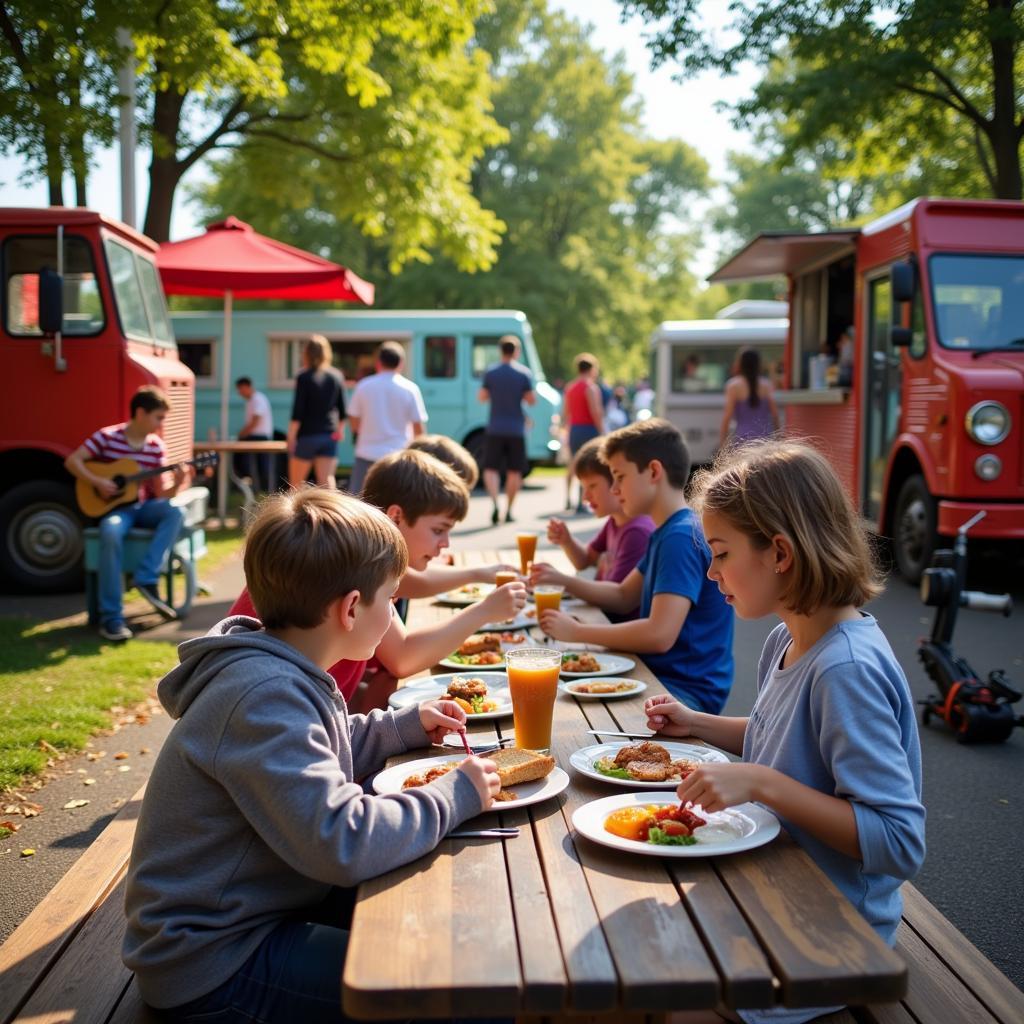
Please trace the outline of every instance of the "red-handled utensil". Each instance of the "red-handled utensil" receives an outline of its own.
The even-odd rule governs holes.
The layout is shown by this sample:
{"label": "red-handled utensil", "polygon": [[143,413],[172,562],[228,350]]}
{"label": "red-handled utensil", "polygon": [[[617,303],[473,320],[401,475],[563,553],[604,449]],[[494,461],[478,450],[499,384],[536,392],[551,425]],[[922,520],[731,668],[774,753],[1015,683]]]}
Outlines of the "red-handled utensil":
{"label": "red-handled utensil", "polygon": [[459,734],[466,752],[467,756],[472,756],[473,752],[468,742],[465,729],[459,730]]}

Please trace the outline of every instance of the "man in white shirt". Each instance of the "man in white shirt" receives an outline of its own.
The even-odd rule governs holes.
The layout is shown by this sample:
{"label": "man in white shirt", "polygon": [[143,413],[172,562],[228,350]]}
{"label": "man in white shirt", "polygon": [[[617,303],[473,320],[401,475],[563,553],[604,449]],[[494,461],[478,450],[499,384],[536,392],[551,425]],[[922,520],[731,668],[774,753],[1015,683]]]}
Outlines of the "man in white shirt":
{"label": "man in white shirt", "polygon": [[358,382],[348,405],[348,417],[356,435],[355,460],[348,488],[352,494],[360,494],[366,474],[375,461],[392,452],[404,448],[411,438],[424,433],[427,414],[419,387],[400,373],[404,360],[404,350],[400,344],[389,341],[383,343],[377,353],[376,372]]}
{"label": "man in white shirt", "polygon": [[[270,402],[265,394],[255,389],[250,378],[243,376],[236,380],[236,390],[246,403],[245,410],[246,421],[238,433],[239,440],[258,441],[273,440],[273,417]],[[238,453],[236,465],[239,476],[251,477],[256,490],[261,490],[257,465],[262,465],[264,481],[268,492],[274,489],[273,456],[268,454],[255,460],[251,453]]]}

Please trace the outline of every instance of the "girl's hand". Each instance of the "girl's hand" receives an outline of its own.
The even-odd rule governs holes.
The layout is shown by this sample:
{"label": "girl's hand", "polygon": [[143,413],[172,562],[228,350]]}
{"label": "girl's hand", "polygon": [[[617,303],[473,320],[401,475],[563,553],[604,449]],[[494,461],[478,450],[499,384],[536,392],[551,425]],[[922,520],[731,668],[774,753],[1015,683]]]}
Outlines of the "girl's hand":
{"label": "girl's hand", "polygon": [[540,615],[540,623],[543,633],[547,636],[559,640],[572,642],[579,639],[579,624],[575,619],[565,612],[548,609]]}
{"label": "girl's hand", "polygon": [[744,763],[704,763],[697,768],[677,787],[677,795],[681,801],[700,804],[707,812],[714,812],[752,800],[756,800],[761,790],[764,773],[772,770],[764,766]]}
{"label": "girl's hand", "polygon": [[496,765],[494,761],[476,756],[471,756],[464,759],[456,770],[463,771],[473,784],[480,798],[482,810],[486,810],[491,806],[501,787]]}
{"label": "girl's hand", "polygon": [[534,562],[530,574],[530,583],[534,586],[542,584],[564,585],[566,577],[552,566],[548,563],[538,563]]}
{"label": "girl's hand", "polygon": [[450,700],[438,700],[428,702],[420,705],[419,712],[420,722],[425,732],[432,743],[441,743],[446,735],[453,732],[459,732],[463,730],[466,722],[466,713],[458,704]]}
{"label": "girl's hand", "polygon": [[487,617],[485,621],[496,623],[511,619],[525,606],[527,594],[525,584],[519,581],[501,585],[479,603],[480,607],[486,610]]}
{"label": "girl's hand", "polygon": [[475,570],[473,574],[473,582],[482,583],[493,583],[498,572],[512,572],[519,576],[519,568],[510,564],[498,562],[491,565],[482,566]]}
{"label": "girl's hand", "polygon": [[690,708],[668,695],[664,694],[649,698],[643,707],[647,718],[647,727],[668,736],[685,737],[692,735],[695,714]]}
{"label": "girl's hand", "polygon": [[562,546],[570,539],[570,533],[565,523],[556,517],[549,520],[547,528],[547,538],[549,542]]}

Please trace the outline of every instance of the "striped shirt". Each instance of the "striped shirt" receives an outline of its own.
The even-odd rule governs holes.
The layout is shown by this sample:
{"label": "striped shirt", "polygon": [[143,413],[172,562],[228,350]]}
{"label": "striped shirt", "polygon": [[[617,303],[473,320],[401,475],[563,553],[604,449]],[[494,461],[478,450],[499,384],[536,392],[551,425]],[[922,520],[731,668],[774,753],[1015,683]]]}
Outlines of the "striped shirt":
{"label": "striped shirt", "polygon": [[[126,436],[125,430],[127,423],[100,428],[82,444],[93,458],[102,462],[110,462],[125,458],[134,460],[138,465],[140,471],[156,468],[164,464],[166,450],[163,440],[156,434],[147,435],[141,447],[134,447]],[[140,482],[139,501],[143,502],[154,496],[151,479]]]}

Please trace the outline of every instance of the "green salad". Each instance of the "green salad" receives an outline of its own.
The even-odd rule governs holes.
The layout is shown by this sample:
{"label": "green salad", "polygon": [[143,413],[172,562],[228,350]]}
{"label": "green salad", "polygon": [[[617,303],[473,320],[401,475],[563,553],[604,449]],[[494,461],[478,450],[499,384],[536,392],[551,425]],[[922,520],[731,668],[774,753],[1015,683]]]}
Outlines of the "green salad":
{"label": "green salad", "polygon": [[662,829],[658,827],[651,827],[648,831],[648,842],[656,845],[679,846],[685,846],[696,845],[698,841],[693,835],[669,835]]}
{"label": "green salad", "polygon": [[608,777],[629,780],[633,778],[626,769],[615,764],[614,760],[610,758],[601,758],[593,763],[593,767],[600,773]]}

